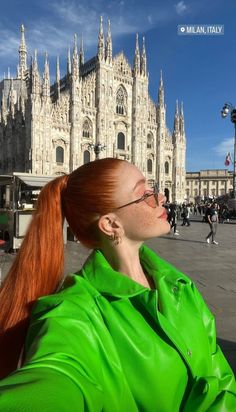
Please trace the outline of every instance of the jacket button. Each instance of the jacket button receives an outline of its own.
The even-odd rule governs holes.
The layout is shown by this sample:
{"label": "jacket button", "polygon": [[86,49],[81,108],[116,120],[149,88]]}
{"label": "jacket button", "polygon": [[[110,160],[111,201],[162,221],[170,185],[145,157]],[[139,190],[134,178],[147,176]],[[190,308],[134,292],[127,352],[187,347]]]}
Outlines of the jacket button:
{"label": "jacket button", "polygon": [[192,356],[192,352],[189,348],[187,351],[187,354],[190,358]]}
{"label": "jacket button", "polygon": [[177,293],[178,291],[178,286],[177,288],[176,286],[172,288],[173,293]]}

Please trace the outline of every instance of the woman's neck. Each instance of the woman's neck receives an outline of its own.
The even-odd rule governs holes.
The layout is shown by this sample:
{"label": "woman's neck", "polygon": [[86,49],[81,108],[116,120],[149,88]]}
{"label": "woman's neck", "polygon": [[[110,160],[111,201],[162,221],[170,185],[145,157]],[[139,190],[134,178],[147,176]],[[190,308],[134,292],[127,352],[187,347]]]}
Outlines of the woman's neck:
{"label": "woman's neck", "polygon": [[114,270],[120,272],[124,274],[133,280],[142,285],[149,288],[153,288],[154,284],[152,280],[145,271],[142,266],[140,261],[139,254],[139,249],[142,243],[131,245],[126,243],[115,246],[109,247],[105,247],[101,248],[102,251],[105,257]]}

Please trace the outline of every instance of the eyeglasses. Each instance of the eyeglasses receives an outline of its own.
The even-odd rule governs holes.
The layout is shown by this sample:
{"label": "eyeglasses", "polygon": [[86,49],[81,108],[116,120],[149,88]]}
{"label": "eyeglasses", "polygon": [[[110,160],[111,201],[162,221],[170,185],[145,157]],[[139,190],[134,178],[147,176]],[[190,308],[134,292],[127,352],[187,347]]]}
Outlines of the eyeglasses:
{"label": "eyeglasses", "polygon": [[140,198],[134,201],[130,202],[115,209],[113,210],[117,210],[123,208],[132,204],[137,204],[143,201],[149,206],[153,208],[155,208],[159,206],[159,204],[158,195],[159,191],[157,183],[155,183],[152,189],[145,191],[144,195]]}

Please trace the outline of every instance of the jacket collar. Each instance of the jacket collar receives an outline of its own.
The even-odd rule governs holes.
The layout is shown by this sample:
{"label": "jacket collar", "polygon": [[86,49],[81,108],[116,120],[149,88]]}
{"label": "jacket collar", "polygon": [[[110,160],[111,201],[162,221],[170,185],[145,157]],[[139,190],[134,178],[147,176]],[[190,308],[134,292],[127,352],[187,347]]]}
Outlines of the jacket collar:
{"label": "jacket collar", "polygon": [[[150,289],[134,281],[124,274],[116,271],[112,268],[100,250],[95,250],[90,255],[79,274],[89,281],[90,284],[98,291],[102,294],[117,297],[131,297],[142,293]],[[142,245],[139,251],[140,259],[142,265],[149,275],[153,278],[156,288],[157,288],[160,281],[164,277],[171,276],[172,281],[180,277],[184,276],[168,263],[160,258],[150,249],[146,246]]]}

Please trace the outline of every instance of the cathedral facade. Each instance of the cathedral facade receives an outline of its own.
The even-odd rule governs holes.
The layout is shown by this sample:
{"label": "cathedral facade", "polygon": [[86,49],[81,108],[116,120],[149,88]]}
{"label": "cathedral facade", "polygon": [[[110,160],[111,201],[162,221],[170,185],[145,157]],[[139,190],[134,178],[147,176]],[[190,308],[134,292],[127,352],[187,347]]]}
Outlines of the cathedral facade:
{"label": "cathedral facade", "polygon": [[70,172],[79,166],[98,157],[114,157],[124,159],[136,165],[143,173],[150,183],[157,182],[161,191],[165,193],[170,201],[183,202],[185,194],[185,165],[186,145],[183,106],[179,109],[177,102],[175,112],[173,134],[166,126],[166,109],[162,73],[160,79],[157,104],[149,97],[148,86],[147,60],[144,40],[140,51],[137,35],[133,67],[129,64],[123,52],[113,56],[112,49],[112,35],[109,21],[106,38],[103,29],[103,22],[101,17],[98,39],[97,55],[88,61],[84,61],[83,41],[78,52],[76,35],[74,41],[73,55],[68,51],[66,75],[61,79],[58,57],[56,68],[56,81],[51,86],[48,56],[46,55],[43,76],[39,72],[36,51],[29,68],[27,64],[27,49],[25,39],[24,26],[21,27],[21,37],[19,51],[19,62],[16,78],[4,78],[0,83],[1,112],[0,117],[0,174],[6,174],[15,171],[35,174],[58,175]]}

